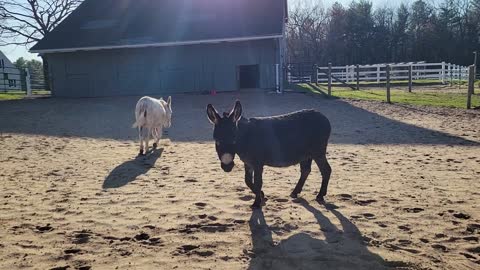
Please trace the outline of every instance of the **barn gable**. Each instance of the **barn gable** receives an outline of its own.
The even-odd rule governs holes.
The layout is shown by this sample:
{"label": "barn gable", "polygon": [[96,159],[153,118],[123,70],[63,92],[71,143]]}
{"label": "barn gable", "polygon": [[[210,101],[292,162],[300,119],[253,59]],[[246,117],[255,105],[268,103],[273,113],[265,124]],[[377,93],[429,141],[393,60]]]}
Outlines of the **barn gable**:
{"label": "barn gable", "polygon": [[6,91],[21,90],[22,85],[21,76],[20,70],[16,68],[16,67],[1,50],[0,53],[0,91]]}
{"label": "barn gable", "polygon": [[1,50],[0,52],[0,67],[16,67],[13,64],[8,58]]}

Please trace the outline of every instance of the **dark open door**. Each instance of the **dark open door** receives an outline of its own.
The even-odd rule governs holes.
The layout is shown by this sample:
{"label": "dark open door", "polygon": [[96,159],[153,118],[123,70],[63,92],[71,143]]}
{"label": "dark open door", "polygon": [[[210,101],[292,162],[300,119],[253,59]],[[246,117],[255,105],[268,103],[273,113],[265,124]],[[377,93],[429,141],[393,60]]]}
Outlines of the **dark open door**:
{"label": "dark open door", "polygon": [[239,87],[240,89],[253,88],[259,88],[259,65],[243,65],[238,67],[239,71],[238,73],[239,75]]}

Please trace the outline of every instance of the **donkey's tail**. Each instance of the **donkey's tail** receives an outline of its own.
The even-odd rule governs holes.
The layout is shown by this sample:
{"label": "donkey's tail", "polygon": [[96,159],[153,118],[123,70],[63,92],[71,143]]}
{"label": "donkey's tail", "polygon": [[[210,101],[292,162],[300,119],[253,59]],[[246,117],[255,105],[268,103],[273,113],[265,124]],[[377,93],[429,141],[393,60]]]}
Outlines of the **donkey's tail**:
{"label": "donkey's tail", "polygon": [[147,116],[147,107],[145,103],[141,103],[138,107],[137,109],[136,116],[136,121],[133,125],[132,128],[143,127],[145,124]]}

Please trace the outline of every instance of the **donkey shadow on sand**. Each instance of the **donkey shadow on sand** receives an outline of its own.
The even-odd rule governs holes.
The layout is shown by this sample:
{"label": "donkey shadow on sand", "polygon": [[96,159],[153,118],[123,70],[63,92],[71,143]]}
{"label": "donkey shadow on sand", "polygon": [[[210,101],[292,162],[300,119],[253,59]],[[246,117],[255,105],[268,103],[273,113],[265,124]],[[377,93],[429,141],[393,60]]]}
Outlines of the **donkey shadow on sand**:
{"label": "donkey shadow on sand", "polygon": [[321,211],[309,204],[306,200],[300,198],[295,200],[315,217],[326,240],[316,239],[305,233],[298,233],[276,244],[272,237],[272,230],[266,222],[262,209],[253,210],[249,223],[251,233],[253,249],[252,259],[248,269],[277,269],[281,270],[294,269],[310,270],[327,269],[394,269],[398,267],[408,267],[407,263],[396,261],[386,261],[381,257],[369,251],[358,228],[337,210],[334,204],[324,204],[325,209],[333,214],[341,224],[341,228],[337,228]]}
{"label": "donkey shadow on sand", "polygon": [[124,186],[133,181],[140,175],[147,173],[155,164],[157,160],[161,157],[164,149],[160,148],[158,149],[154,149],[145,154],[147,156],[141,156],[134,158],[136,159],[129,160],[119,165],[112,170],[109,174],[104,181],[102,188],[106,189],[113,188],[118,188]]}

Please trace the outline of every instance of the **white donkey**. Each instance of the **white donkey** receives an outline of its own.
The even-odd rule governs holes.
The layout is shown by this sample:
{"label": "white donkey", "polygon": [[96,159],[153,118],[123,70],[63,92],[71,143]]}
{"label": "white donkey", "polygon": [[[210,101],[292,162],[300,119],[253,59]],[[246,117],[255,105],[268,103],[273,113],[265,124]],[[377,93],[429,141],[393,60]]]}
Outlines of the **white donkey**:
{"label": "white donkey", "polygon": [[[140,150],[139,155],[143,155],[148,152],[150,136],[151,134],[155,140],[152,148],[156,148],[162,135],[163,128],[169,128],[171,125],[172,108],[171,103],[171,96],[168,97],[167,101],[165,101],[161,98],[157,99],[146,96],[143,97],[137,102],[135,112],[136,122],[133,124],[133,128],[138,128],[140,143]],[[144,146],[144,140],[145,142],[145,149]]]}

